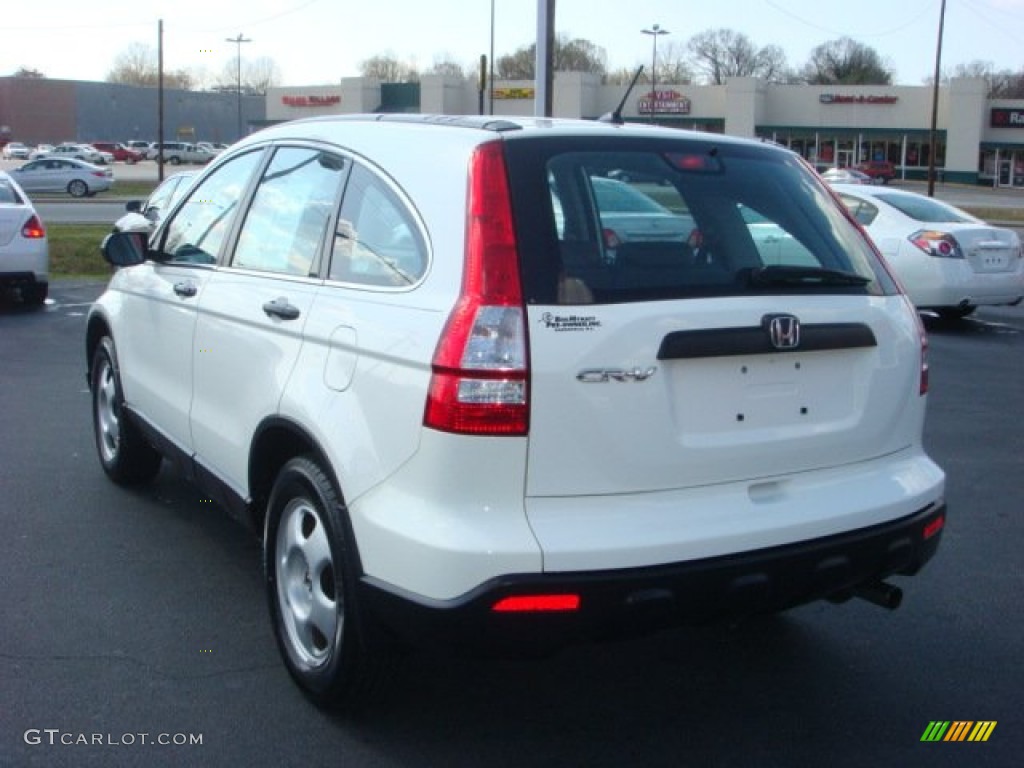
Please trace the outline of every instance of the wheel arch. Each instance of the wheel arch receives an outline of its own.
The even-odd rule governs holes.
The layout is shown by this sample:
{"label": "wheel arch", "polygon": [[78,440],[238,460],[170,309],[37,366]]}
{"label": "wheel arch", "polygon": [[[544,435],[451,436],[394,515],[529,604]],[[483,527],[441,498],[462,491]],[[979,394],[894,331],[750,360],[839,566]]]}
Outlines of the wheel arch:
{"label": "wheel arch", "polygon": [[[109,323],[103,315],[94,313],[88,320],[85,338],[86,368],[86,375],[87,382],[91,389],[92,367],[97,346],[104,336],[113,336]],[[115,359],[114,364],[118,365]]]}
{"label": "wheel arch", "polygon": [[264,526],[267,502],[276,477],[282,467],[291,459],[303,455],[312,456],[333,484],[340,499],[344,505],[344,493],[337,476],[322,447],[309,431],[293,421],[277,416],[265,418],[256,429],[250,447],[248,467],[248,480],[251,522],[255,530],[261,532]]}

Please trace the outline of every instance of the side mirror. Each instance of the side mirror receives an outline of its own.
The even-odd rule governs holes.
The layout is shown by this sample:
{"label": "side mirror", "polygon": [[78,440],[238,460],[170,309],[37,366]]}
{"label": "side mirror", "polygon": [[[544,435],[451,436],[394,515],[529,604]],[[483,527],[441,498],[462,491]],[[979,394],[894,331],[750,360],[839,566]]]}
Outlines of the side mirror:
{"label": "side mirror", "polygon": [[146,260],[147,250],[147,235],[139,232],[114,232],[107,235],[102,243],[101,248],[104,257],[107,262],[116,267],[134,266],[142,263]]}
{"label": "side mirror", "polygon": [[131,200],[125,204],[125,211],[132,213],[137,213],[141,212],[143,201],[139,200]]}

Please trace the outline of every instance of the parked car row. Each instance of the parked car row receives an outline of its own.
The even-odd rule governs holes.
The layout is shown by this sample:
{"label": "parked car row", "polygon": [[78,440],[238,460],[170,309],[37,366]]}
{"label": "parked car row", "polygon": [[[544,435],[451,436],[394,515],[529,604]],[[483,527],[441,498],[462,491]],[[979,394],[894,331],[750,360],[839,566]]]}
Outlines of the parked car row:
{"label": "parked car row", "polygon": [[[2,158],[10,160],[28,160],[54,156],[67,157],[101,165],[119,162],[131,164],[148,159],[157,159],[159,154],[158,143],[139,140],[122,142],[97,141],[92,143],[74,142],[65,142],[55,145],[43,143],[33,147],[22,142],[12,141],[3,145]],[[172,142],[163,142],[163,160],[171,164],[205,164],[226,148],[226,144],[210,142]]]}

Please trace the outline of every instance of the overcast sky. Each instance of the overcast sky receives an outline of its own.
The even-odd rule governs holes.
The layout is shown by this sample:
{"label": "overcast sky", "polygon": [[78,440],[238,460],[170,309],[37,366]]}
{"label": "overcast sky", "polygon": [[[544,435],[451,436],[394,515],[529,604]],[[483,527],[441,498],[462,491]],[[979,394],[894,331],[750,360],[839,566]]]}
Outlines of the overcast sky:
{"label": "overcast sky", "polygon": [[[163,19],[166,69],[204,69],[217,76],[240,47],[225,41],[240,34],[253,41],[240,46],[243,59],[269,57],[279,66],[283,85],[327,84],[359,73],[359,63],[375,55],[390,54],[423,70],[441,56],[474,67],[481,54],[489,54],[494,7],[494,50],[498,57],[535,40],[537,0],[222,0],[149,0],[135,4],[117,0],[41,0],[40,5],[5,3],[0,50],[0,76],[27,66],[52,78],[104,80],[118,54],[136,42],[157,47],[157,19]],[[722,27],[742,32],[758,45],[777,44],[785,50],[791,67],[803,65],[816,45],[846,35],[875,49],[893,69],[897,84],[920,85],[933,71],[941,0],[583,0],[556,0],[556,31],[572,38],[584,38],[606,50],[609,70],[651,65],[652,38],[640,31],[657,23],[672,34],[658,38],[659,52],[667,45],[681,46],[695,33]],[[975,60],[990,61],[997,68],[1024,69],[1024,0],[947,0],[943,68]]]}

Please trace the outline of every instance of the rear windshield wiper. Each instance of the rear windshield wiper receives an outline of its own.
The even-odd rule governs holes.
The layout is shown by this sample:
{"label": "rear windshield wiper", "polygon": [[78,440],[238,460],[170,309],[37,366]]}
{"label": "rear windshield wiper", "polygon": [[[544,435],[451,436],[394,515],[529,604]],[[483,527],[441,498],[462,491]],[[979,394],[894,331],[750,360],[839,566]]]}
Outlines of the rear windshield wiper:
{"label": "rear windshield wiper", "polygon": [[752,285],[799,285],[862,286],[871,283],[872,279],[856,273],[815,267],[789,266],[781,265],[779,266],[766,266],[753,269],[749,274],[749,280]]}

